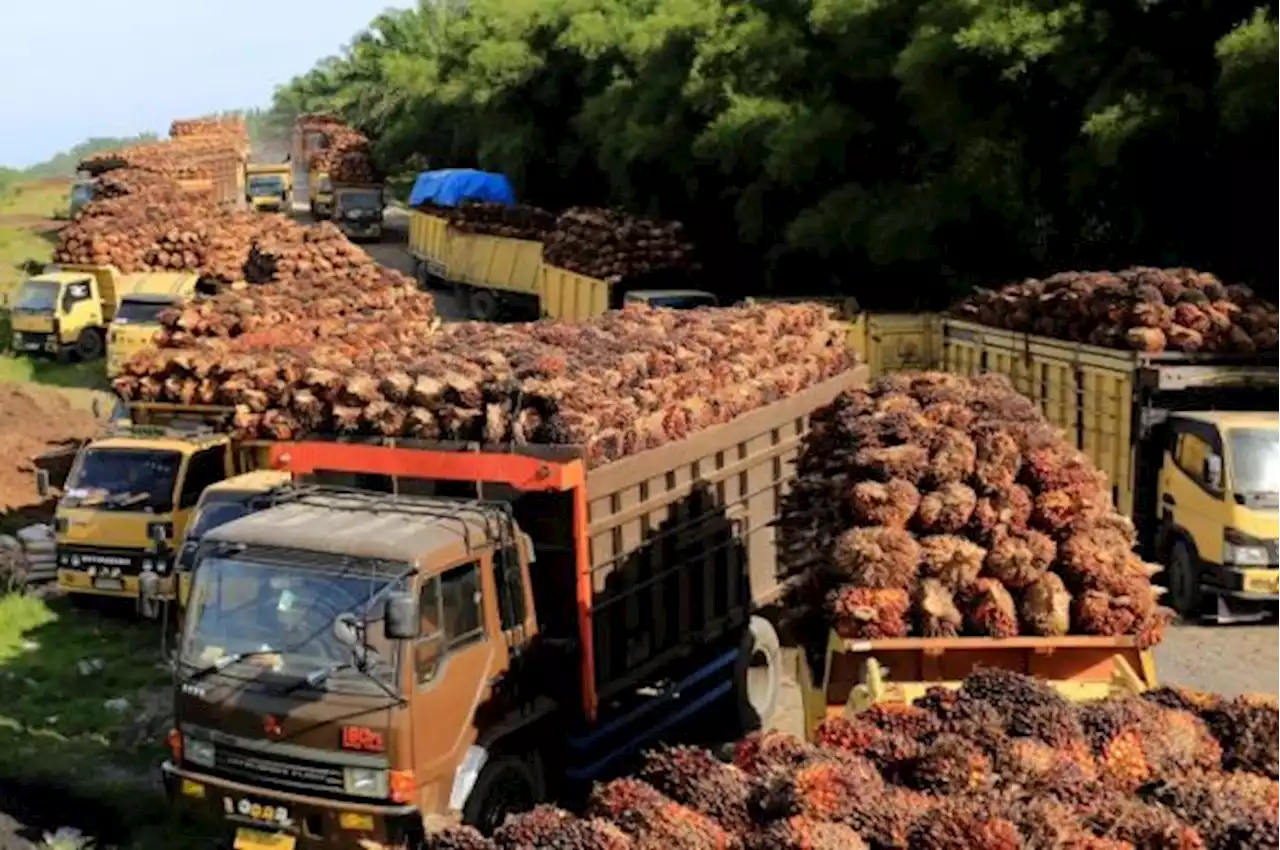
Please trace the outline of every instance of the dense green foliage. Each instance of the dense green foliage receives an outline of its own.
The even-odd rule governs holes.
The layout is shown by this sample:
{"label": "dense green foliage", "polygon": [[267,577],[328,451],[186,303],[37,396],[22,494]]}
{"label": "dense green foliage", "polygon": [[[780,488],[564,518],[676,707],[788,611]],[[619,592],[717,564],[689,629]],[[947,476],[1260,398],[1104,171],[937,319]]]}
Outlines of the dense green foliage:
{"label": "dense green foliage", "polygon": [[281,122],[302,111],[334,111],[372,136],[384,167],[473,165],[509,174],[525,200],[555,208],[578,203],[612,203],[690,223],[716,280],[742,292],[763,286],[809,292],[840,285],[870,305],[949,301],[959,287],[1070,268],[1157,264],[1191,264],[1274,292],[1277,215],[1277,32],[1275,6],[1235,0],[1072,0],[423,0],[417,9],[382,14],[343,51],[277,90],[273,112]]}

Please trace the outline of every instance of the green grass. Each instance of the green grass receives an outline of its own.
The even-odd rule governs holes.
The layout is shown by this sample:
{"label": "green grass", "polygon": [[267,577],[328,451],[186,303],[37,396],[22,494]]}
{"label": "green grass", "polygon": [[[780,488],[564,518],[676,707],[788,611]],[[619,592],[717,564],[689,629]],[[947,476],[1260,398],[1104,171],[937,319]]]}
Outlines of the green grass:
{"label": "green grass", "polygon": [[[74,607],[66,599],[46,600],[34,596],[0,595],[0,748],[0,779],[56,790],[84,806],[112,813],[116,828],[132,836],[124,846],[138,850],[181,849],[190,827],[179,827],[154,783],[155,769],[165,752],[164,737],[170,724],[171,677],[161,658],[160,631],[155,624]],[[108,702],[122,697],[130,702],[125,710]],[[68,813],[67,824],[91,831]],[[138,720],[145,708],[147,722]]]}
{"label": "green grass", "polygon": [[[37,230],[25,225],[6,225],[0,217],[0,295],[12,295],[16,293],[17,287],[27,276],[24,267],[27,261],[33,260],[42,264],[49,261],[54,245]],[[4,216],[2,204],[0,205],[0,216]]]}
{"label": "green grass", "polygon": [[[10,595],[0,598],[0,677],[6,697],[0,704],[0,776],[29,775],[33,767],[71,776],[94,765],[113,764],[126,773],[158,760],[163,740],[141,744],[121,743],[136,715],[140,696],[149,689],[166,689],[170,677],[161,667],[159,632],[152,624],[111,617],[89,610],[77,610],[64,600],[48,601],[35,596]],[[106,707],[109,700],[126,698],[134,708],[117,712]]]}
{"label": "green grass", "polygon": [[39,182],[18,183],[11,187],[0,200],[0,216],[32,216],[50,219],[66,214],[69,201],[69,183],[65,181],[37,181]]}

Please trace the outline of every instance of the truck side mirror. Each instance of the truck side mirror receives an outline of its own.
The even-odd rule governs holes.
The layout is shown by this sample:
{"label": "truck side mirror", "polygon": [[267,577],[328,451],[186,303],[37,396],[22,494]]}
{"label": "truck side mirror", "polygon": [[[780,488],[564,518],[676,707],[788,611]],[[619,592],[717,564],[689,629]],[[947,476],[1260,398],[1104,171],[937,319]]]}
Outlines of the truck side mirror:
{"label": "truck side mirror", "polygon": [[414,595],[403,592],[397,592],[389,595],[386,602],[386,611],[384,621],[384,636],[389,640],[411,640],[420,636],[420,623],[417,599]]}
{"label": "truck side mirror", "polygon": [[1203,474],[1206,484],[1211,490],[1220,491],[1222,488],[1222,458],[1218,455],[1209,455],[1205,460]]}
{"label": "truck side mirror", "polygon": [[92,400],[91,407],[92,413],[95,419],[102,419],[101,403],[99,398],[95,397]]}
{"label": "truck side mirror", "polygon": [[49,471],[45,469],[37,469],[35,473],[36,487],[39,496],[42,500],[50,498],[51,487]]}

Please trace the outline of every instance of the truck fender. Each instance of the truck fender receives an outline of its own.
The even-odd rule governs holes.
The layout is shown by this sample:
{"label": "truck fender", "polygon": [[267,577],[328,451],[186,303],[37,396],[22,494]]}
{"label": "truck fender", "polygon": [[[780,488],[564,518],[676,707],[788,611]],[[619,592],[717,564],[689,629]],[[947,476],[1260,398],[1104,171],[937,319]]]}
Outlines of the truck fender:
{"label": "truck fender", "polygon": [[473,745],[468,747],[461,761],[456,769],[449,799],[449,808],[453,811],[462,811],[471,793],[482,770],[489,759],[489,752],[487,748]]}

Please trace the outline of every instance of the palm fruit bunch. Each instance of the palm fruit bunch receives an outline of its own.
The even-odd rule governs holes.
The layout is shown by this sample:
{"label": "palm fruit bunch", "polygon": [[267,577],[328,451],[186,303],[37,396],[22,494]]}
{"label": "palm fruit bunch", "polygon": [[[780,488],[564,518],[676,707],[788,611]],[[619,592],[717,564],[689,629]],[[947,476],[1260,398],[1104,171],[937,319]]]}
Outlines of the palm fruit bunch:
{"label": "palm fruit bunch", "polygon": [[579,323],[539,322],[523,324],[453,323],[435,329],[433,304],[406,277],[381,269],[371,279],[338,283],[336,278],[316,275],[292,283],[237,288],[164,317],[162,344],[131,359],[113,386],[125,400],[212,404],[234,409],[225,427],[240,436],[282,439],[310,434],[406,437],[497,443],[580,445],[593,467],[679,440],[849,372],[857,361],[844,343],[844,331],[821,305],[775,304],[691,311],[631,308]]}
{"label": "palm fruit bunch", "polygon": [[952,310],[954,316],[994,327],[1114,348],[1154,352],[1246,353],[1277,350],[1277,308],[1244,285],[1226,285],[1210,274],[1189,269],[1136,267],[1119,272],[1063,272],[1042,280],[1030,279],[994,290],[980,290]]}
{"label": "palm fruit bunch", "polygon": [[1001,669],[977,668],[957,688],[936,686],[913,704],[882,704],[821,722],[811,743],[778,731],[759,731],[735,743],[730,764],[695,746],[665,746],[646,754],[637,775],[596,786],[581,817],[547,805],[510,817],[489,839],[464,826],[427,840],[430,850],[667,850],[678,847],[741,850],[1034,850],[1059,847],[1074,850],[1262,850],[1277,847],[1280,786],[1274,776],[1252,770],[1255,761],[1276,763],[1275,740],[1248,756],[1248,765],[1226,755],[1231,742],[1250,735],[1230,723],[1252,729],[1280,718],[1273,700],[1251,697],[1229,699],[1175,688],[1073,704],[1041,680]]}
{"label": "palm fruit bunch", "polygon": [[1136,539],[1132,524],[1114,510],[1107,479],[999,375],[965,377],[929,372],[895,374],[876,381],[869,389],[847,392],[814,415],[797,462],[797,477],[784,501],[779,522],[783,572],[799,577],[800,604],[825,613],[827,622],[843,637],[858,639],[977,636],[1133,635],[1143,647],[1158,642],[1172,613],[1156,604],[1161,591],[1149,581],[1158,568],[1141,560],[1133,551]]}

